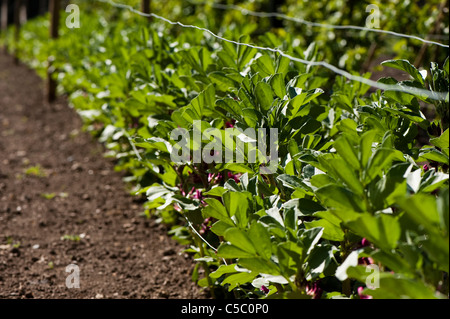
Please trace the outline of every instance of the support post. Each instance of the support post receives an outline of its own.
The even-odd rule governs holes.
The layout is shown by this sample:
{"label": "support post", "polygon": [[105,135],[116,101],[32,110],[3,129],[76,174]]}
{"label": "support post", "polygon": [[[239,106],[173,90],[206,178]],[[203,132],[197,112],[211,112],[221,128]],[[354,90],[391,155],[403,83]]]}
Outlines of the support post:
{"label": "support post", "polygon": [[46,2],[48,1],[44,0],[39,0],[39,15],[44,15],[47,11],[48,7]]}
{"label": "support post", "polygon": [[21,23],[20,19],[20,15],[22,4],[22,0],[15,0],[14,3],[14,27],[15,25],[14,40],[15,44],[14,49],[14,60],[15,64],[19,64],[18,53],[18,49],[17,47],[19,42],[20,30]]}
{"label": "support post", "polygon": [[8,17],[8,0],[2,0],[1,9],[1,18],[0,16],[1,24],[1,30],[4,31],[7,29]]}
{"label": "support post", "polygon": [[27,11],[28,5],[28,0],[22,0],[20,4],[19,20],[21,25],[25,24],[27,22],[28,14],[28,9]]}
{"label": "support post", "polygon": [[[0,19],[1,23],[0,27],[2,32],[6,33],[7,32],[8,20],[8,0],[2,0],[1,9],[1,14]],[[7,44],[5,41],[4,50],[6,54],[7,52]]]}
{"label": "support post", "polygon": [[[49,4],[50,18],[50,39],[54,39],[58,38],[59,18],[60,10],[60,0],[50,0]],[[48,58],[47,82],[47,100],[50,104],[56,100],[56,91],[57,85],[56,80],[53,79],[52,74],[54,72],[54,68],[52,64],[53,60],[53,56]]]}
{"label": "support post", "polygon": [[[146,14],[150,14],[151,12],[151,0],[142,0],[141,5],[141,11]],[[146,18],[150,21],[151,21],[151,17]]]}

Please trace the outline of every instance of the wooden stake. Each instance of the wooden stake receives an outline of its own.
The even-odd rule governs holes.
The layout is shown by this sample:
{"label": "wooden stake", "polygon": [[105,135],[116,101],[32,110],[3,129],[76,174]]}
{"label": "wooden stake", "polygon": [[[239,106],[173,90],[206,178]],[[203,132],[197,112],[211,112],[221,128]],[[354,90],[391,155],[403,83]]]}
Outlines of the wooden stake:
{"label": "wooden stake", "polygon": [[[54,39],[58,38],[58,34],[60,6],[60,0],[50,0],[49,4],[50,18],[50,39]],[[52,64],[53,60],[50,56],[48,59],[47,82],[47,100],[50,104],[56,100],[56,91],[57,85],[56,80],[52,79],[52,74],[54,71]]]}
{"label": "wooden stake", "polygon": [[6,32],[8,20],[8,0],[2,0],[1,11],[1,18],[0,16],[1,24],[1,30]]}
{"label": "wooden stake", "polygon": [[39,15],[44,15],[47,11],[48,7],[46,3],[46,0],[39,0]]}
{"label": "wooden stake", "polygon": [[19,20],[21,25],[25,24],[27,21],[27,14],[28,0],[22,0],[20,4],[19,15]]}
{"label": "wooden stake", "polygon": [[[150,14],[151,12],[151,0],[142,0],[141,7],[141,11],[146,14]],[[151,21],[151,17],[148,17],[148,20]]]}
{"label": "wooden stake", "polygon": [[18,50],[17,46],[19,41],[21,23],[20,22],[20,13],[22,4],[22,0],[15,0],[14,5],[14,23],[15,27],[14,40],[15,44],[14,51],[14,60],[15,64],[19,64],[18,54]]}
{"label": "wooden stake", "polygon": [[[7,32],[8,20],[8,0],[2,0],[1,11],[1,15],[0,17],[1,23],[0,27],[2,32],[6,33]],[[6,41],[4,47],[4,52],[7,53],[7,50],[8,52]]]}

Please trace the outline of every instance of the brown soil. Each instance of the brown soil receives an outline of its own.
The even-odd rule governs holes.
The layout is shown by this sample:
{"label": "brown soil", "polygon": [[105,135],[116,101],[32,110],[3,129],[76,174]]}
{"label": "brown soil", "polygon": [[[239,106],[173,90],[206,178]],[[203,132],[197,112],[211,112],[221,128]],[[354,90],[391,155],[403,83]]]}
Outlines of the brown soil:
{"label": "brown soil", "polygon": [[[0,298],[204,298],[208,295],[190,279],[194,264],[191,258],[182,252],[184,248],[168,237],[165,227],[140,216],[142,202],[130,195],[122,179],[124,175],[114,171],[114,163],[103,156],[105,149],[81,129],[82,123],[75,111],[68,107],[63,97],[51,106],[44,102],[43,92],[44,82],[25,66],[14,66],[12,58],[0,53]],[[65,270],[69,264],[76,264],[79,268],[80,288],[66,288],[66,278],[71,274]],[[40,169],[28,169],[39,165]],[[34,172],[43,176],[33,176]]]}

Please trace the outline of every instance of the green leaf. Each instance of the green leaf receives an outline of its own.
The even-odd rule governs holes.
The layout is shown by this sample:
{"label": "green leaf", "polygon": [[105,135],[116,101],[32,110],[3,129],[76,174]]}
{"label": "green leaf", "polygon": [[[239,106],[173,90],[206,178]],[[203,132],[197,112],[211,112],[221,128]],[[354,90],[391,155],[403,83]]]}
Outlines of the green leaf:
{"label": "green leaf", "polygon": [[401,70],[406,72],[413,77],[413,79],[417,81],[421,84],[424,85],[424,80],[422,76],[418,70],[407,60],[401,59],[397,60],[388,60],[381,63],[381,65],[390,67]]}
{"label": "green leaf", "polygon": [[212,109],[214,108],[215,100],[215,91],[214,87],[212,84],[208,85],[206,89],[201,92],[196,98],[194,98],[188,106],[192,107],[196,112],[199,116],[201,118],[205,112],[205,109]]}
{"label": "green leaf", "polygon": [[254,171],[249,167],[245,164],[233,163],[229,163],[224,165],[223,169],[226,169],[236,173],[249,173],[254,174]]}
{"label": "green leaf", "polygon": [[244,119],[246,123],[249,127],[255,127],[259,120],[259,114],[260,114],[257,110],[250,108],[245,108],[242,110]]}
{"label": "green leaf", "polygon": [[[255,56],[258,50],[254,48],[248,46],[244,46],[240,45],[242,46],[238,46],[238,52],[237,52],[239,68],[243,69],[248,62]],[[251,40],[250,36],[246,35],[240,37],[239,41],[242,43],[249,43]]]}
{"label": "green leaf", "polygon": [[249,192],[236,192],[228,191],[222,195],[223,201],[229,216],[235,216],[237,221],[237,225],[243,228],[247,227],[248,219],[248,212],[250,208],[250,202],[252,197]]}
{"label": "green leaf", "polygon": [[426,148],[422,148],[419,154],[419,158],[418,161],[422,161],[426,160],[430,161],[434,161],[442,163],[449,164],[449,157],[443,153],[434,148],[430,148],[428,147]]}
{"label": "green leaf", "polygon": [[[420,265],[418,265],[418,261],[413,262],[405,258],[406,254],[404,252],[398,252],[394,250],[390,251],[375,250],[370,256],[376,261],[380,262],[391,270],[398,273],[409,274],[413,276],[415,275],[416,269],[420,269]],[[421,258],[422,253],[418,250],[418,257]]]}
{"label": "green leaf", "polygon": [[445,235],[448,236],[449,234],[449,187],[447,186],[446,188],[442,189],[437,200],[437,207],[440,221],[441,227],[445,232]]}
{"label": "green leaf", "polygon": [[310,182],[314,187],[319,188],[332,184],[335,184],[336,182],[333,178],[326,174],[316,174],[310,178]]}
{"label": "green leaf", "polygon": [[239,273],[230,275],[220,284],[224,285],[228,284],[230,285],[228,289],[228,291],[230,291],[236,287],[240,285],[246,284],[252,282],[255,277],[259,274],[255,272],[247,273],[249,272],[241,272]]}
{"label": "green leaf", "polygon": [[336,140],[333,145],[334,147],[337,151],[340,156],[348,163],[351,168],[357,169],[362,166],[361,165],[359,160],[357,152],[354,146],[350,141],[350,139],[346,136],[348,135],[343,135]]}
{"label": "green leaf", "polygon": [[324,273],[328,266],[334,258],[334,250],[336,249],[333,245],[323,244],[315,247],[312,251],[307,260],[307,273],[306,280],[313,280],[318,277],[323,276]]}
{"label": "green leaf", "polygon": [[227,92],[236,88],[236,84],[234,81],[227,77],[225,73],[220,71],[213,71],[215,72],[211,72],[208,76],[211,81],[215,84],[217,89],[223,92]]}
{"label": "green leaf", "polygon": [[301,89],[297,88],[292,88],[292,86],[289,90],[291,99],[288,105],[287,113],[289,120],[297,116],[304,116],[308,114],[309,109],[303,108],[309,102],[320,95],[324,92],[323,90],[318,88],[313,90],[310,90],[305,92],[301,92]]}
{"label": "green leaf", "polygon": [[368,162],[372,154],[372,145],[376,136],[377,132],[375,130],[371,130],[371,131],[366,132],[361,136],[360,143],[360,155],[359,162],[361,163],[361,167],[367,167]]}
{"label": "green leaf", "polygon": [[449,179],[449,175],[441,172],[437,172],[434,170],[430,170],[424,174],[421,179],[419,188],[418,192],[426,192],[430,193],[439,188],[446,183]]}
{"label": "green leaf", "polygon": [[[276,223],[279,225],[284,226],[284,222],[282,217],[277,207],[272,207],[272,208],[265,210],[266,214]],[[261,221],[264,221],[264,218],[268,216],[263,216],[262,218],[261,216]]]}
{"label": "green leaf", "polygon": [[321,227],[316,227],[304,230],[303,231],[299,237],[301,242],[303,246],[303,251],[304,253],[303,258],[306,258],[307,256],[314,248],[319,241],[323,234],[323,228]]}
{"label": "green leaf", "polygon": [[208,205],[202,211],[206,218],[207,217],[212,217],[223,221],[232,226],[234,226],[234,222],[232,220],[229,216],[226,209],[225,208],[221,203],[221,202],[215,199],[209,198],[204,199],[204,200]]}
{"label": "green leaf", "polygon": [[357,212],[363,212],[365,209],[359,197],[348,190],[344,188],[337,185],[331,184],[320,188],[315,191],[316,195],[321,201],[325,206],[341,209],[350,209]]}
{"label": "green leaf", "polygon": [[312,192],[312,189],[303,182],[297,177],[292,175],[282,174],[277,177],[277,180],[281,181],[285,187],[286,187],[294,189],[299,189],[304,190],[308,192]]}
{"label": "green leaf", "polygon": [[403,177],[407,169],[408,169],[409,163],[401,163],[393,166],[388,172],[388,173],[375,183],[371,183],[369,186],[369,198],[372,204],[372,207],[376,210],[382,210],[393,205],[396,199],[405,195],[407,191],[407,180]]}
{"label": "green leaf", "polygon": [[304,198],[300,198],[295,199],[292,199],[284,203],[283,206],[286,209],[294,209],[299,216],[310,216],[319,211],[323,211],[325,209],[320,204],[310,199]]}
{"label": "green leaf", "polygon": [[319,157],[319,162],[325,166],[329,166],[329,174],[331,169],[333,175],[337,177],[346,184],[345,185],[357,195],[360,196],[363,194],[364,189],[356,173],[353,166],[348,165],[348,162],[345,162],[344,159],[340,158],[329,159],[328,161],[320,161],[323,159]]}
{"label": "green leaf", "polygon": [[[422,282],[405,276],[401,274],[394,274],[382,272],[379,278],[379,287],[373,290],[367,288],[363,290],[363,294],[372,296],[376,299],[404,299],[408,298],[413,299],[436,299],[438,298],[433,289]],[[369,275],[366,271],[366,267],[362,266],[358,266],[354,267],[350,267],[347,271],[349,277],[357,279],[358,281],[365,282],[368,275]]]}
{"label": "green leaf", "polygon": [[283,74],[279,73],[276,74],[271,77],[270,82],[270,84],[272,88],[274,93],[280,98],[283,99],[286,94],[285,84],[284,82],[284,78]]}
{"label": "green leaf", "polygon": [[284,77],[287,73],[289,69],[290,59],[286,57],[280,55],[277,60],[276,72],[283,74]]}
{"label": "green leaf", "polygon": [[384,148],[380,148],[375,151],[373,156],[369,160],[367,169],[365,172],[365,179],[366,183],[374,179],[377,175],[381,175],[386,167],[391,163],[395,153],[393,149]]}
{"label": "green leaf", "polygon": [[339,130],[340,131],[346,133],[346,137],[352,140],[351,143],[356,144],[359,139],[357,132],[357,127],[358,125],[353,119],[349,118],[345,118],[336,124],[336,126]]}
{"label": "green leaf", "polygon": [[222,275],[231,273],[235,273],[239,272],[236,269],[236,264],[232,264],[228,265],[222,265],[215,271],[210,274],[210,277],[214,279],[217,279],[221,277]]}
{"label": "green leaf", "polygon": [[248,234],[259,256],[266,260],[270,260],[272,253],[272,244],[270,239],[270,235],[268,231],[265,226],[258,222],[254,222],[250,227]]}
{"label": "green leaf", "polygon": [[386,214],[380,214],[373,216],[367,213],[365,213],[357,219],[346,223],[347,227],[360,236],[366,238],[380,248],[388,251],[396,247],[401,234],[401,228],[399,223],[396,218]]}
{"label": "green leaf", "polygon": [[217,55],[222,62],[222,63],[228,67],[237,68],[237,66],[235,61],[232,56],[231,56],[224,50],[217,52]]}
{"label": "green leaf", "polygon": [[336,106],[343,109],[352,114],[353,113],[354,113],[352,101],[350,99],[347,95],[340,93],[334,93],[332,96],[332,101],[335,101]]}
{"label": "green leaf", "polygon": [[273,102],[273,94],[270,85],[264,82],[259,82],[256,86],[255,91],[255,95],[263,112],[267,112],[271,106]]}
{"label": "green leaf", "polygon": [[294,265],[302,268],[302,257],[304,249],[296,243],[289,241],[287,242],[283,242],[278,245],[276,251],[278,259],[278,263],[281,271],[284,276],[290,276],[295,273],[295,269],[292,269]]}
{"label": "green leaf", "polygon": [[224,193],[228,191],[228,190],[221,186],[216,186],[212,188],[207,192],[204,192],[203,195],[216,196],[221,197]]}
{"label": "green leaf", "polygon": [[433,145],[442,149],[449,148],[449,129],[446,129],[442,134],[440,137],[430,139],[430,143]]}
{"label": "green leaf", "polygon": [[440,226],[440,219],[437,208],[436,201],[435,197],[431,195],[425,194],[416,194],[416,195],[406,198],[399,199],[397,202],[400,207],[404,209],[408,215],[416,224],[421,225],[429,232],[434,232],[436,228]]}
{"label": "green leaf", "polygon": [[258,58],[256,62],[256,66],[257,72],[260,72],[263,77],[266,77],[276,73],[275,72],[275,71],[272,58],[268,55],[262,55],[262,56]]}
{"label": "green leaf", "polygon": [[280,273],[277,266],[273,261],[269,260],[265,260],[261,258],[257,257],[253,258],[240,258],[239,260],[239,264],[248,269],[255,272],[273,275],[279,275]]}
{"label": "green leaf", "polygon": [[227,223],[223,222],[222,220],[218,220],[217,222],[212,225],[211,230],[213,232],[217,235],[220,236],[224,236],[225,233],[228,228],[233,227]]}
{"label": "green leaf", "polygon": [[224,99],[218,100],[216,101],[216,105],[221,108],[228,112],[232,115],[238,117],[240,117],[244,114],[240,105],[236,100],[230,98],[226,98]]}
{"label": "green leaf", "polygon": [[333,241],[342,241],[344,238],[344,233],[341,228],[333,224],[330,221],[323,219],[319,220],[310,222],[304,222],[305,228],[310,229],[316,227],[321,227],[324,229],[322,237],[325,239]]}
{"label": "green leaf", "polygon": [[252,255],[252,256],[256,256],[257,254],[255,247],[252,242],[248,235],[244,231],[234,227],[229,229],[225,232],[224,236],[226,240],[236,247]]}
{"label": "green leaf", "polygon": [[251,253],[250,253],[235,246],[226,243],[222,243],[219,247],[217,253],[218,256],[226,259],[243,258],[251,258],[255,257],[255,254]]}

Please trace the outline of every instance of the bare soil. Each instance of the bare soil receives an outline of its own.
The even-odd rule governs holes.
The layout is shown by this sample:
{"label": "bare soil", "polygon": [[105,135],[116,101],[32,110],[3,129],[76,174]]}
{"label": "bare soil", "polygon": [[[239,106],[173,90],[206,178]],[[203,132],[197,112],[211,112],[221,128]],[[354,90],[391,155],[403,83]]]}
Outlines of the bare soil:
{"label": "bare soil", "polygon": [[[114,171],[114,162],[104,157],[105,148],[93,139],[90,134],[83,132],[81,119],[62,97],[51,106],[44,101],[44,82],[32,71],[22,65],[14,65],[13,58],[0,53],[0,298],[195,298],[207,298],[208,294],[191,281],[191,274],[194,266],[191,257],[182,252],[184,248],[168,237],[165,227],[141,216],[143,200],[130,195],[123,180],[124,174]],[[66,272],[66,266],[76,264],[79,268],[80,288],[66,288],[66,278],[74,273]]]}

